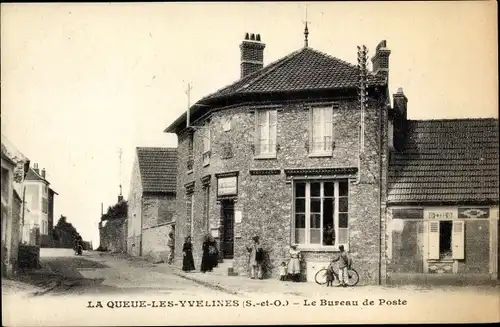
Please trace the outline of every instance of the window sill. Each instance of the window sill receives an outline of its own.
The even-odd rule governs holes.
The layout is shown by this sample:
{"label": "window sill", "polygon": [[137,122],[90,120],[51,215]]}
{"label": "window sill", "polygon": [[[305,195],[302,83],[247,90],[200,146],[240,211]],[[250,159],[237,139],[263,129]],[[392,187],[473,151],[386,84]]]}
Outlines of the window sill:
{"label": "window sill", "polygon": [[435,263],[453,263],[455,260],[451,258],[444,258],[442,259],[427,259],[427,262],[432,263],[430,262]]}
{"label": "window sill", "polygon": [[274,159],[278,158],[276,154],[262,154],[260,155],[254,156],[254,159],[257,160]]}
{"label": "window sill", "polygon": [[[338,245],[332,246],[311,245],[299,245],[301,244],[297,245],[297,249],[300,251],[309,252],[340,252],[339,247]],[[349,247],[345,244],[344,243],[345,250],[349,250]]]}
{"label": "window sill", "polygon": [[210,163],[204,163],[203,166],[204,167],[210,166]]}
{"label": "window sill", "polygon": [[322,153],[311,153],[307,156],[311,158],[318,157],[332,157],[333,155],[333,153],[331,152],[326,152]]}
{"label": "window sill", "polygon": [[189,170],[185,173],[188,175],[193,173],[193,172],[192,168],[191,170]]}

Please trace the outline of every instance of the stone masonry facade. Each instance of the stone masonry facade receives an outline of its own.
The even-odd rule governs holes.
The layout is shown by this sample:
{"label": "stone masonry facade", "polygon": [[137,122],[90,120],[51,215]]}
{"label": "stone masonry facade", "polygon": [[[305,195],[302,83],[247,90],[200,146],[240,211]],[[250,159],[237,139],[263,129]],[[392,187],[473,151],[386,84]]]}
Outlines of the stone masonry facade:
{"label": "stone masonry facade", "polygon": [[[255,159],[252,148],[255,130],[255,111],[267,107],[242,104],[215,111],[203,121],[192,122],[198,126],[194,129],[193,142],[194,169],[190,174],[187,170],[189,132],[185,130],[179,134],[178,149],[178,170],[176,212],[176,264],[181,265],[183,240],[190,230],[190,223],[186,216],[187,190],[193,187],[193,238],[195,265],[199,270],[202,238],[212,228],[219,227],[221,206],[217,198],[217,174],[238,172],[238,192],[234,209],[242,212],[242,223],[235,225],[235,233],[242,235],[234,239],[234,268],[241,276],[248,273],[248,256],[246,248],[254,235],[259,235],[263,246],[270,258],[270,275],[275,276],[280,263],[288,258],[288,251],[291,241],[293,214],[293,184],[287,180],[286,169],[337,168],[358,168],[358,159],[360,114],[359,103],[356,96],[348,97],[333,97],[325,103],[335,105],[333,111],[333,155],[328,157],[310,157],[306,145],[309,138],[309,106],[316,103],[312,97],[306,101],[293,100],[274,104],[271,108],[277,108],[277,137],[278,151],[275,159]],[[383,171],[387,165],[387,109],[385,96],[377,95],[377,99],[371,98],[365,112],[365,150],[361,157],[360,184],[355,183],[356,174],[349,176],[349,248],[354,260],[354,266],[360,274],[360,284],[380,284],[385,261],[381,256],[381,246],[385,246],[384,214],[385,206],[385,175]],[[309,260],[330,260],[338,251],[331,249],[302,249],[299,245],[305,262]],[[211,152],[210,164],[204,167],[202,157],[205,128],[210,128]],[[204,223],[204,191],[202,179],[210,177],[209,224]],[[231,125],[229,132],[224,130],[223,125],[229,118]],[[256,170],[268,170],[261,174],[251,174]]]}

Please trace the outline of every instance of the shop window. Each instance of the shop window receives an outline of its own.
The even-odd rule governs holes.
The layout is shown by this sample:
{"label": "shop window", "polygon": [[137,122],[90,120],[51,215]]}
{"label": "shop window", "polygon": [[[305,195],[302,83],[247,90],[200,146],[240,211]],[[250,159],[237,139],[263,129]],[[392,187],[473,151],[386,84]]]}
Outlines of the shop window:
{"label": "shop window", "polygon": [[348,229],[349,225],[348,218],[348,184],[347,180],[341,180],[339,181],[299,181],[294,184],[294,234],[293,232],[294,243],[305,245],[330,246],[335,246],[348,243]]}
{"label": "shop window", "polygon": [[256,157],[276,157],[276,153],[277,123],[277,110],[256,110],[256,128],[255,153]]}
{"label": "shop window", "polygon": [[465,232],[464,228],[465,226],[463,221],[439,220],[434,221],[430,221],[428,234],[429,240],[429,259],[437,260],[456,259],[464,259],[464,236]]}
{"label": "shop window", "polygon": [[332,116],[333,110],[332,106],[327,106],[325,107],[312,107],[310,117],[310,135],[309,142],[310,154],[315,155],[332,155]]}

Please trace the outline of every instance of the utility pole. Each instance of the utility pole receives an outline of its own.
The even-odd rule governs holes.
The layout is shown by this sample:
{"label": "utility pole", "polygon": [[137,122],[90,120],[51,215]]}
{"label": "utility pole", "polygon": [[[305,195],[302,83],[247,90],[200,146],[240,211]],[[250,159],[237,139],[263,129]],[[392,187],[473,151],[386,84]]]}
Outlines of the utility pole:
{"label": "utility pole", "polygon": [[120,148],[119,151],[119,165],[120,163],[119,172],[119,178],[120,186],[119,184],[120,192],[120,197],[122,194],[122,187],[121,183],[122,179],[122,148]]}
{"label": "utility pole", "polygon": [[190,125],[190,98],[192,87],[190,82],[189,82],[186,90],[185,93],[187,96],[187,114],[186,127],[189,127]]}

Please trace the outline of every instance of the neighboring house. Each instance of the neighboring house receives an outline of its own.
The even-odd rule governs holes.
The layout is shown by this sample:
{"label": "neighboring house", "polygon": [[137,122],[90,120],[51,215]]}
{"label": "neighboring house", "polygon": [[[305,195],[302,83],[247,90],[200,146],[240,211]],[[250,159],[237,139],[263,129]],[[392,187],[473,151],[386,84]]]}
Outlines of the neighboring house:
{"label": "neighboring house", "polygon": [[40,243],[36,243],[44,247],[50,246],[52,242],[53,211],[54,199],[54,194],[58,194],[48,186],[51,185],[46,178],[46,173],[45,169],[39,170],[37,162],[33,167],[30,167],[23,183],[25,204],[23,240],[29,238],[33,230],[38,228],[40,236]]}
{"label": "neighboring house", "polygon": [[269,256],[268,273],[276,276],[280,263],[288,259],[289,246],[296,243],[303,256],[303,276],[311,282],[317,270],[321,268],[339,252],[339,245],[343,245],[352,253],[362,284],[376,284],[382,281],[385,261],[381,258],[385,199],[385,174],[383,168],[387,166],[387,140],[389,97],[388,85],[389,55],[385,40],[378,45],[372,60],[374,70],[366,74],[367,108],[364,113],[365,135],[363,153],[359,156],[361,111],[358,93],[360,70],[356,66],[311,48],[307,44],[302,48],[264,67],[264,46],[259,35],[247,35],[241,44],[241,80],[199,100],[189,110],[189,121],[185,113],[164,130],[178,135],[178,159],[176,241],[176,258],[181,258],[182,241],[187,234],[193,237],[195,262],[199,268],[203,235],[210,232],[220,245],[224,258],[231,263],[235,273],[248,274],[248,247],[253,236],[258,235]]}
{"label": "neighboring house", "polygon": [[387,230],[388,234],[387,255],[389,279],[395,281],[408,279],[420,274],[449,274],[451,278],[462,275],[498,279],[499,179],[499,130],[498,119],[409,120],[406,119],[406,100],[402,94],[396,94],[395,99],[395,112],[404,127],[396,137],[400,140],[392,152],[389,164],[388,205]]}
{"label": "neighboring house", "polygon": [[132,173],[128,202],[128,230],[127,253],[136,256],[146,256],[158,261],[165,260],[168,254],[167,244],[169,231],[173,229],[175,221],[174,217],[175,211],[177,160],[177,152],[175,148],[144,147],[137,147]]}
{"label": "neighboring house", "polygon": [[18,267],[18,251],[20,236],[20,216],[21,200],[14,188],[14,171],[16,164],[4,151],[2,146],[1,157],[1,230],[1,235],[2,247],[1,251],[2,267],[2,276],[9,276],[15,273]]}

